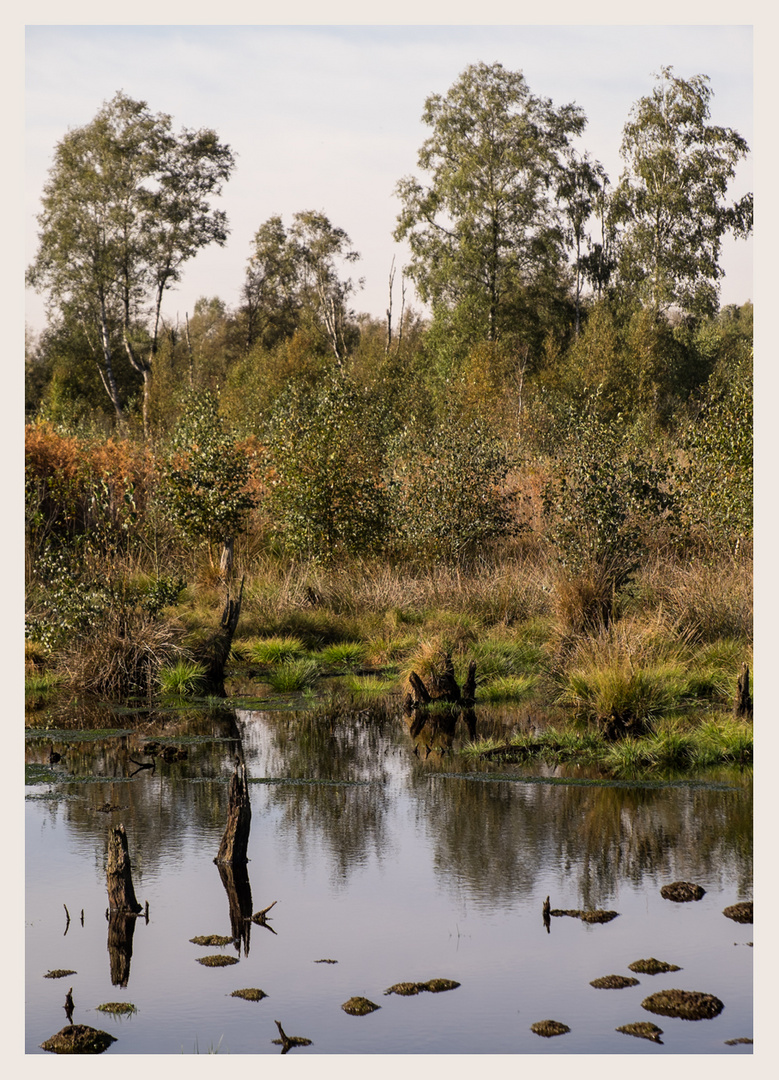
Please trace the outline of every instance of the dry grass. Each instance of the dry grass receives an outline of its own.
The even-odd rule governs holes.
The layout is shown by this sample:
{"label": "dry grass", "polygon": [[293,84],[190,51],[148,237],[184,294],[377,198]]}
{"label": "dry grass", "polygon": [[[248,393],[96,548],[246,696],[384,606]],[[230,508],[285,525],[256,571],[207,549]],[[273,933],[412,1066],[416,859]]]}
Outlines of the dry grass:
{"label": "dry grass", "polygon": [[130,612],[111,610],[92,628],[91,632],[71,641],[61,655],[62,667],[70,684],[88,692],[118,699],[136,693],[151,694],[158,686],[160,668],[175,664],[182,654],[181,643],[184,629],[177,624],[156,619],[138,609]]}
{"label": "dry grass", "polygon": [[717,563],[695,563],[679,566],[671,566],[667,563],[658,563],[644,571],[638,581],[640,603],[662,609],[680,633],[700,642],[712,642],[722,639],[739,639],[751,641],[753,629],[753,565],[751,557],[744,556],[738,560],[727,559]]}

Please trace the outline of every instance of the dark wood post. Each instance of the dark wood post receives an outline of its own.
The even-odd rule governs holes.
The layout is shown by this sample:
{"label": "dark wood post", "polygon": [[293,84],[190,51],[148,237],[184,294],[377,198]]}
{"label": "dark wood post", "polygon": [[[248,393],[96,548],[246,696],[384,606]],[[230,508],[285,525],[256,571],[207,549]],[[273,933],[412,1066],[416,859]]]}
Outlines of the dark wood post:
{"label": "dark wood post", "polygon": [[245,764],[238,759],[230,783],[227,826],[221,841],[218,853],[214,861],[218,864],[237,865],[248,862],[247,853],[251,819],[251,810]]}
{"label": "dark wood post", "polygon": [[753,718],[753,704],[750,689],[749,670],[748,665],[744,662],[741,667],[741,672],[738,678],[737,687],[737,695],[734,710],[736,716],[740,717],[749,718]]}
{"label": "dark wood post", "polygon": [[141,904],[137,901],[133,887],[127,837],[122,824],[112,828],[109,834],[107,876],[107,885],[109,901],[109,909],[112,913],[137,914],[142,910]]}

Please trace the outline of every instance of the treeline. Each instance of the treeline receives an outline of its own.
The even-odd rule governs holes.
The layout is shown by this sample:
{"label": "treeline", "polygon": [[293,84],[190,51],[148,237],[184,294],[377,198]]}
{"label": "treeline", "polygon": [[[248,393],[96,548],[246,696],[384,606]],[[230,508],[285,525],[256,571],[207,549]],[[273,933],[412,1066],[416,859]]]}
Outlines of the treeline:
{"label": "treeline", "polygon": [[[718,309],[721,237],[751,230],[751,195],[729,203],[726,189],[748,147],[737,132],[708,124],[710,89],[705,75],[683,80],[664,68],[652,93],[636,103],[623,132],[624,174],[612,188],[600,164],[572,148],[587,123],[581,109],[534,96],[520,73],[478,63],[467,69],[446,95],[428,98],[423,118],[431,131],[418,156],[425,179],[403,178],[396,238],[408,240],[412,259],[399,277],[390,269],[385,319],[355,314],[357,252],[347,234],[319,211],[267,218],[253,239],[239,303],[232,309],[217,297],[202,297],[182,326],[162,318],[162,298],[200,247],[226,240],[227,220],[211,204],[234,167],[232,152],[210,131],[174,133],[170,119],[120,94],[58,144],[40,215],[40,248],[27,279],[50,300],[48,328],[28,345],[26,360],[28,580],[67,593],[67,582],[106,579],[106,567],[133,564],[163,582],[191,573],[199,554],[226,574],[234,557],[246,567],[258,556],[321,560],[378,555],[408,565],[442,561],[467,567],[500,557],[507,545],[544,544],[568,580],[590,583],[580,597],[580,623],[609,623],[616,597],[649,554],[738,553],[751,541],[752,425],[752,304]],[[406,303],[407,278],[432,312],[425,318]]]}

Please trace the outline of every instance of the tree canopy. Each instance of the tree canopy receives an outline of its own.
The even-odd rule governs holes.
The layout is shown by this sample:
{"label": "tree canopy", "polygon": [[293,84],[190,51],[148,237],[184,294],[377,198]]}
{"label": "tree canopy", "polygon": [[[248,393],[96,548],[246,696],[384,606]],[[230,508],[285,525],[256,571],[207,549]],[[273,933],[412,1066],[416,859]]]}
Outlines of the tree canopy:
{"label": "tree canopy", "polygon": [[621,226],[619,273],[624,282],[636,291],[640,299],[656,310],[667,310],[672,304],[693,315],[714,314],[718,307],[718,283],[723,273],[719,261],[722,236],[732,230],[738,237],[750,234],[752,226],[752,194],[746,195],[736,202],[728,202],[728,187],[735,174],[736,164],[750,151],[746,142],[735,130],[709,124],[711,91],[709,77],[700,74],[686,80],[675,76],[671,66],[661,68],[653,92],[637,101],[624,128],[621,152],[627,166],[613,198],[613,217]]}
{"label": "tree canopy", "polygon": [[507,322],[514,296],[537,277],[563,265],[564,233],[556,197],[558,183],[564,172],[564,155],[571,137],[581,133],[586,123],[583,110],[573,103],[555,109],[551,101],[532,94],[521,72],[510,72],[500,64],[477,63],[468,67],[445,95],[433,94],[426,101],[422,119],[432,132],[419,151],[418,166],[431,175],[427,185],[410,176],[400,181],[396,190],[403,204],[394,235],[397,240],[407,239],[411,250],[410,274],[423,300],[452,306],[464,301],[473,301],[487,323],[487,336],[493,341]]}
{"label": "tree canopy", "polygon": [[173,131],[171,116],[151,113],[144,101],[136,101],[120,91],[100,109],[91,123],[69,131],[57,145],[42,201],[38,254],[28,270],[28,283],[47,294],[49,306],[67,321],[78,324],[90,343],[104,387],[120,421],[125,408],[114,373],[116,349],[122,349],[144,381],[144,403],[159,333],[162,298],[179,279],[183,265],[209,243],[224,244],[228,232],[225,212],[212,208],[210,198],[219,194],[235,163],[232,152],[211,129]]}

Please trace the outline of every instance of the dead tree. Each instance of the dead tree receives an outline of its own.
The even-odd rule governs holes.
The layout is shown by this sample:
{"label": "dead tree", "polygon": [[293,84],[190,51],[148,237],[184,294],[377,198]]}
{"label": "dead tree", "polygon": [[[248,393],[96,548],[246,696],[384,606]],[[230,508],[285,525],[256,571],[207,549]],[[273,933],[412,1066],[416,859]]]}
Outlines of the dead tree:
{"label": "dead tree", "polygon": [[111,829],[109,836],[107,872],[107,886],[110,912],[135,915],[141,911],[142,907],[136,898],[132,881],[128,842],[124,826],[121,824]]}
{"label": "dead tree", "polygon": [[199,648],[196,659],[203,663],[206,669],[204,678],[209,691],[216,696],[225,696],[224,681],[224,671],[230,652],[233,638],[240,616],[244,584],[244,578],[242,578],[239,593],[237,599],[231,599],[228,589],[219,629]]}
{"label": "dead tree", "polygon": [[248,861],[247,853],[251,819],[251,810],[245,764],[237,758],[230,784],[227,825],[221,841],[218,853],[214,861],[218,864],[225,864],[233,866],[244,864]]}
{"label": "dead tree", "polygon": [[737,683],[737,693],[734,711],[736,716],[742,718],[752,719],[753,715],[753,703],[750,691],[750,687],[749,670],[748,665],[744,662],[741,667],[741,671]]}

